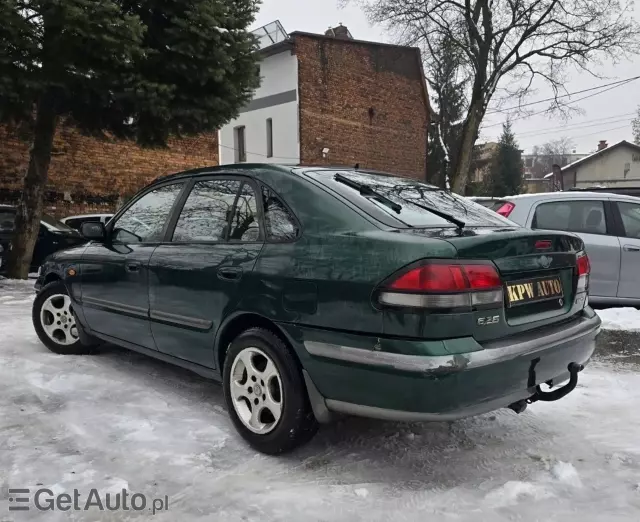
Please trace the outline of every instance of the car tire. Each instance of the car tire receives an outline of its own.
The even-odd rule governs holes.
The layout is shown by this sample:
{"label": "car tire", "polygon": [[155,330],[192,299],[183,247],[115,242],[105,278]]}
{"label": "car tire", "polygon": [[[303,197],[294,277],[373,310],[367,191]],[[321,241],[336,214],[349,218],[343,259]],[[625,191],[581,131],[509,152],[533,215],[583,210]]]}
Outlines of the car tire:
{"label": "car tire", "polygon": [[225,358],[223,376],[224,394],[228,410],[235,428],[253,448],[265,454],[274,455],[288,452],[309,441],[317,432],[318,424],[311,407],[299,364],[289,347],[276,334],[261,328],[251,328],[236,338],[231,344]]}
{"label": "car tire", "polygon": [[42,343],[52,352],[63,355],[74,354],[88,354],[95,352],[95,345],[86,345],[81,342],[75,317],[73,313],[73,307],[65,284],[61,281],[55,281],[44,286],[35,298],[32,309],[32,319],[35,330]]}

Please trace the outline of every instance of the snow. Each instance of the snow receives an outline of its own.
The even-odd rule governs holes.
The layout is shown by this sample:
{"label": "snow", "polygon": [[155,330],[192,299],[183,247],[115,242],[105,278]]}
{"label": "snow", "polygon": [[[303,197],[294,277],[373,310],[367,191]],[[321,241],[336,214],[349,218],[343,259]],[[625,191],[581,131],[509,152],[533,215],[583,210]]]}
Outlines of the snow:
{"label": "snow", "polygon": [[[58,356],[47,351],[33,332],[30,315],[34,281],[0,281],[0,513],[8,513],[7,487],[47,487],[59,493],[76,489],[88,495],[90,488],[115,493],[124,488],[156,498],[169,496],[169,510],[152,517],[161,522],[222,520],[232,522],[345,521],[434,521],[493,522],[546,520],[567,522],[630,521],[640,520],[640,362],[598,358],[580,376],[578,388],[560,402],[532,404],[521,416],[505,410],[453,423],[396,423],[348,418],[324,428],[312,442],[291,455],[270,458],[250,450],[237,435],[226,414],[220,386],[182,370],[131,352],[109,346],[96,356]],[[98,512],[31,512],[18,520],[67,521],[132,520],[134,513],[112,513],[106,518]]]}
{"label": "snow", "polygon": [[441,147],[444,152],[445,156],[445,161],[448,165],[450,162],[450,158],[449,154],[448,149],[444,141],[440,124],[438,122],[437,130],[438,128],[438,135],[440,142]]}
{"label": "snow", "polygon": [[596,311],[602,320],[602,328],[608,330],[619,330],[640,331],[640,310],[633,308],[611,308]]}

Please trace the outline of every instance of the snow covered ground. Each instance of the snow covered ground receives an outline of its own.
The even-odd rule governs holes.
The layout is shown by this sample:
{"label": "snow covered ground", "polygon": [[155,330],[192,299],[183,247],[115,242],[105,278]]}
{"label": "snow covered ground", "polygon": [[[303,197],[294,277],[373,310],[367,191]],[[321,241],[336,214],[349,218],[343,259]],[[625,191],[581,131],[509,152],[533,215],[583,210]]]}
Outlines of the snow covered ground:
{"label": "snow covered ground", "polygon": [[615,330],[640,331],[640,310],[633,308],[610,308],[597,311],[602,320],[604,329]]}
{"label": "snow covered ground", "polygon": [[151,517],[151,512],[47,512],[9,513],[7,488],[49,487],[55,492],[96,489],[117,492],[123,487],[154,497],[169,496],[169,510],[152,517],[160,521],[194,520],[249,521],[481,521],[610,522],[640,520],[640,362],[637,355],[640,335],[605,331],[599,356],[581,376],[578,389],[561,402],[533,405],[520,416],[505,410],[456,423],[400,424],[350,418],[322,430],[312,443],[292,455],[276,458],[263,456],[249,449],[236,435],[226,415],[220,387],[184,371],[136,354],[114,348],[96,356],[63,357],[51,354],[39,343],[31,325],[32,282],[0,282],[0,521],[17,520],[134,520]]}

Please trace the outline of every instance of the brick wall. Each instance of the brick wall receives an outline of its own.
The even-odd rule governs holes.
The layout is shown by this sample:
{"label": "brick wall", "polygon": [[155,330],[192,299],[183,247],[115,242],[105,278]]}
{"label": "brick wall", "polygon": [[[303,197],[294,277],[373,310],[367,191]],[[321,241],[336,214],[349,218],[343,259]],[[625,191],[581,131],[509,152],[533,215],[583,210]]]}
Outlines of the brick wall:
{"label": "brick wall", "polygon": [[[193,168],[218,164],[218,151],[217,138],[215,134],[170,141],[167,149],[143,149],[131,142],[116,140],[101,140],[84,136],[70,128],[60,128],[56,136],[45,202],[45,212],[59,218],[77,213],[112,212],[127,198],[158,176]],[[19,197],[29,158],[29,138],[16,131],[0,126],[0,203],[15,203]]]}
{"label": "brick wall", "polygon": [[[427,127],[429,119],[429,109],[419,53],[417,49],[333,38],[303,33],[293,33],[299,64],[300,141],[302,164],[327,164],[354,165],[359,162],[360,167],[387,171],[424,180],[426,176]],[[323,158],[322,148],[329,148],[328,158]]]}

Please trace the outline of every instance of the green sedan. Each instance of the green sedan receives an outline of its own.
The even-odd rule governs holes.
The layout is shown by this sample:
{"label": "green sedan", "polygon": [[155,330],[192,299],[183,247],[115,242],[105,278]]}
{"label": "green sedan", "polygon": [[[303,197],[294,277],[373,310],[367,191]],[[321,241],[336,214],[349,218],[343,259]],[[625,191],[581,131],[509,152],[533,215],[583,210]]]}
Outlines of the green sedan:
{"label": "green sedan", "polygon": [[56,354],[92,353],[104,341],[146,354],[222,382],[229,414],[240,435],[255,449],[268,454],[287,452],[311,439],[320,424],[344,414],[400,421],[449,421],[508,407],[519,413],[531,402],[558,400],[575,388],[579,374],[593,353],[600,320],[588,305],[589,263],[581,239],[569,233],[524,229],[472,201],[416,180],[360,169],[305,167],[247,164],[200,169],[160,178],[140,192],[107,223],[85,223],[81,230],[90,243],[52,254],[40,269],[32,320],[40,340]]}

